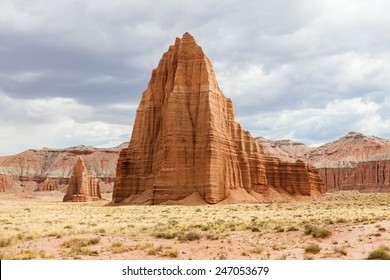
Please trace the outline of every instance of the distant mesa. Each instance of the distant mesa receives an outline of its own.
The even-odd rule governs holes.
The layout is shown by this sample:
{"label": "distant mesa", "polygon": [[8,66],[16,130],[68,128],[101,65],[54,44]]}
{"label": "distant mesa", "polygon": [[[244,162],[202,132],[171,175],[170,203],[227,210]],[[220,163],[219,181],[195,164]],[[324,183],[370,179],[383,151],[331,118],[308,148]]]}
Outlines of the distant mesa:
{"label": "distant mesa", "polygon": [[37,150],[31,149],[15,155],[5,156],[0,156],[0,174],[9,176],[13,181],[12,188],[6,191],[23,191],[27,192],[34,191],[56,191],[65,192],[72,172],[79,156],[81,156],[89,171],[95,174],[102,192],[112,192],[115,175],[116,166],[120,150],[124,147],[128,147],[128,143],[124,143],[116,147],[108,148],[98,148],[82,145],[68,148],[58,149],[50,149],[46,148]]}
{"label": "distant mesa", "polygon": [[69,183],[67,191],[63,199],[64,203],[69,201],[74,202],[82,202],[98,200],[102,199],[99,186],[96,177],[91,173],[87,171],[83,161],[81,157],[79,157],[74,168],[71,176],[69,180]]}
{"label": "distant mesa", "polygon": [[308,147],[303,144],[297,145],[292,145],[288,142],[278,141],[272,141],[261,138],[257,140],[264,144],[266,154],[279,157],[293,161],[301,159],[318,168],[320,174],[325,184],[328,192],[332,192],[342,190],[356,190],[362,192],[390,192],[390,140],[373,136],[369,136],[356,132],[351,132],[334,141],[318,147]]}
{"label": "distant mesa", "polygon": [[301,161],[295,163],[281,160],[275,157],[266,156],[261,145],[236,122],[231,100],[225,97],[218,85],[211,63],[195,40],[189,33],[185,33],[181,39],[177,38],[175,42],[162,57],[157,68],[152,71],[152,75],[138,108],[129,146],[121,151],[117,166],[112,203],[147,204],[155,204],[181,202],[185,204],[190,196],[209,204],[249,202],[270,200],[280,197],[290,199],[294,196],[315,196],[325,192],[325,187],[317,170]]}

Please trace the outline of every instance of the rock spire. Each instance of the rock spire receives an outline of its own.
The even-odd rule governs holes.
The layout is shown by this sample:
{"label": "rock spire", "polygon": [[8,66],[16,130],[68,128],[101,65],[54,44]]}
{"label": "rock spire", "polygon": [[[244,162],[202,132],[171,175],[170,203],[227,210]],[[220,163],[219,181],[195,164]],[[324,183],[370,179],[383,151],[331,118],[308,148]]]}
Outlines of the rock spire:
{"label": "rock spire", "polygon": [[157,68],[153,70],[151,78],[147,88],[144,92],[138,108],[129,146],[121,151],[117,166],[112,203],[134,203],[157,204],[181,200],[195,193],[199,194],[205,202],[213,204],[224,201],[233,202],[243,202],[247,200],[272,199],[270,194],[307,195],[315,195],[324,192],[324,186],[316,169],[301,162],[293,163],[283,162],[276,158],[265,156],[261,145],[251,137],[250,133],[242,129],[235,119],[231,100],[225,97],[218,85],[211,62],[189,33],[185,33],[181,39],[177,38],[175,42],[163,55]]}
{"label": "rock spire", "polygon": [[71,176],[69,180],[69,184],[65,195],[63,199],[64,202],[68,201],[77,202],[82,202],[92,200],[97,200],[101,199],[101,195],[98,183],[96,177],[91,173],[87,171],[83,161],[81,157],[79,157],[75,165]]}

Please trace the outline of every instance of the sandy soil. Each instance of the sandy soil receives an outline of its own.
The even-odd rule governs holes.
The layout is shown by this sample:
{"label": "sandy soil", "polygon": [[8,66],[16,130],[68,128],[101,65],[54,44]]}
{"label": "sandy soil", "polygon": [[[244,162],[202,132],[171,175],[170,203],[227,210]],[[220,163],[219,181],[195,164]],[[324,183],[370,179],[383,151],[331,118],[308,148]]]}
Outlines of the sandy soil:
{"label": "sandy soil", "polygon": [[[367,195],[353,194],[354,200],[361,198],[360,213],[352,220],[345,216],[335,217],[334,222],[323,224],[324,218],[320,212],[313,212],[312,202],[296,202],[261,205],[208,206],[202,207],[167,206],[145,207],[140,209],[158,219],[158,223],[148,221],[148,215],[138,220],[132,216],[127,217],[127,212],[139,208],[125,207],[108,207],[104,205],[108,202],[94,203],[64,203],[57,201],[62,194],[48,193],[44,195],[25,194],[11,195],[1,194],[0,199],[0,220],[2,224],[0,250],[2,259],[141,259],[357,259],[367,259],[368,253],[380,246],[390,247],[390,215],[388,205],[389,194],[384,194],[377,207],[367,200]],[[291,215],[284,218],[285,212],[292,211],[294,217],[303,216],[307,207],[312,224],[319,227],[325,227],[331,232],[330,236],[319,238],[305,233],[301,217],[291,221]],[[177,229],[187,233],[194,227],[199,230],[200,236],[189,238],[174,237],[170,239],[158,237],[155,232]],[[64,211],[67,207],[78,210],[81,216],[85,215],[85,223],[79,222],[83,227],[95,220],[91,226],[76,230],[75,220],[71,219],[67,221]],[[249,219],[254,222],[253,209],[261,210],[258,214],[267,213],[265,219],[273,221],[279,216],[283,218],[274,223],[257,228],[249,225]],[[113,218],[111,228],[115,224],[115,220],[122,224],[121,228],[111,230],[109,224],[99,223],[99,217],[93,218],[90,210],[104,212],[104,217]],[[314,207],[336,208],[335,204],[340,206],[340,197],[336,195],[334,200],[331,196],[314,203]],[[34,222],[34,214],[39,215],[41,209],[46,212],[51,209],[57,219],[57,227],[54,233],[47,229],[53,225],[54,215]],[[197,227],[199,220],[196,213],[204,213],[208,220],[217,221],[214,230]],[[237,222],[235,224],[223,227],[223,223],[216,219],[210,219],[210,215],[216,215],[220,212],[226,216],[225,223]],[[318,244],[321,248],[319,253],[306,253],[305,248],[310,244]],[[161,226],[176,218],[178,223],[170,228]],[[180,219],[177,215],[194,217],[193,224],[190,218]],[[238,213],[231,217],[224,212],[229,211]],[[130,230],[123,229],[127,219]],[[80,240],[86,243],[82,245],[72,244]],[[246,227],[242,226],[241,220],[246,222]],[[250,217],[244,217],[245,213],[250,213]],[[365,201],[368,209],[363,209]],[[267,212],[260,207],[271,210]],[[135,217],[142,215],[135,213]],[[318,218],[318,223],[313,222]]]}

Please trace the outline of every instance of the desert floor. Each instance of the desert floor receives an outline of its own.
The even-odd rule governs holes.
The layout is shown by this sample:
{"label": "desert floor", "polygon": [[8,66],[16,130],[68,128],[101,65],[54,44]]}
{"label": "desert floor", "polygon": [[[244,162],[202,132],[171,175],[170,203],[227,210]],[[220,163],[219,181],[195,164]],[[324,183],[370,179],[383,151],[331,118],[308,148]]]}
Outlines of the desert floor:
{"label": "desert floor", "polygon": [[0,259],[193,259],[367,259],[373,251],[388,257],[390,242],[390,194],[363,194],[356,192],[343,192],[328,194],[312,200],[255,204],[196,206],[106,206],[111,195],[106,195],[107,201],[80,203],[62,203],[63,193],[55,192],[42,193],[0,194]]}

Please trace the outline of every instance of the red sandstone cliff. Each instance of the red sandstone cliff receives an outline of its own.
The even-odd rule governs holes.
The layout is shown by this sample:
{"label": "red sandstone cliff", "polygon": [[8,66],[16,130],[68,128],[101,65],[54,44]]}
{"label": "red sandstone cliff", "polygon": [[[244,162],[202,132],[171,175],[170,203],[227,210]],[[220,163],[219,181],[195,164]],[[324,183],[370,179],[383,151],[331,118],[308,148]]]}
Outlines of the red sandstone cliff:
{"label": "red sandstone cliff", "polygon": [[270,155],[281,156],[291,160],[302,159],[311,164],[317,167],[327,187],[327,192],[332,192],[340,190],[357,190],[365,192],[377,192],[390,191],[390,172],[389,168],[390,162],[390,140],[372,136],[367,136],[360,133],[351,132],[346,135],[330,143],[314,148],[307,147],[303,144],[286,140],[282,141],[271,141],[260,138],[259,142],[265,142],[265,152]]}
{"label": "red sandstone cliff", "polygon": [[103,192],[111,192],[115,175],[115,170],[120,150],[128,145],[127,143],[113,148],[97,148],[86,146],[80,146],[62,149],[52,149],[28,150],[13,156],[6,156],[0,157],[0,174],[12,176],[14,183],[13,187],[22,191],[42,191],[55,190],[64,191],[67,185],[74,166],[77,160],[78,156],[82,157],[88,169],[92,171],[97,177]]}
{"label": "red sandstone cliff", "polygon": [[153,70],[151,79],[138,108],[129,147],[122,150],[118,161],[113,196],[113,203],[123,202],[156,204],[183,199],[196,192],[208,203],[217,203],[227,199],[233,203],[237,193],[261,200],[272,190],[276,193],[285,193],[297,195],[312,195],[323,193],[325,189],[317,170],[301,162],[296,163],[286,162],[273,157],[265,156],[261,145],[253,139],[249,133],[241,128],[235,119],[231,100],[226,98],[218,86],[211,63],[190,34],[185,33],[182,39],[177,38],[175,44],[163,55],[157,68]]}

